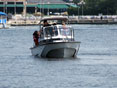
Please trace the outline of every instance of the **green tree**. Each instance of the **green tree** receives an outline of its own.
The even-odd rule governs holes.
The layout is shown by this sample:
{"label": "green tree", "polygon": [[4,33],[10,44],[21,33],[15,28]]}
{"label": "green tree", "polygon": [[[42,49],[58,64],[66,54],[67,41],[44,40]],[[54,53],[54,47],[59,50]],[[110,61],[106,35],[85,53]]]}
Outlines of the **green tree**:
{"label": "green tree", "polygon": [[111,15],[109,14],[113,15],[117,13],[117,0],[84,0],[86,1],[85,10],[85,14],[94,15],[99,15],[97,14],[101,13],[105,15]]}
{"label": "green tree", "polygon": [[[84,9],[84,15],[97,15],[101,13],[105,15],[117,15],[117,0],[83,0],[85,1],[85,5],[82,7],[84,7],[83,11]],[[68,13],[71,14],[77,15],[77,8],[71,8],[71,6],[68,10]],[[73,0],[73,3],[77,5],[78,5],[78,3],[82,0]],[[80,12],[79,10],[80,14],[81,16],[81,12],[82,8],[80,6]]]}

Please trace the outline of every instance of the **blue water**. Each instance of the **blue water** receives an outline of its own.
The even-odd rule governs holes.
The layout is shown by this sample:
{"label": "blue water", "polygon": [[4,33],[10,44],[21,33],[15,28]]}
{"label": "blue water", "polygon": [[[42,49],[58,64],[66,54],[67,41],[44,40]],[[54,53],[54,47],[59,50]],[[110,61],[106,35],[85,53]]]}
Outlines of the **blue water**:
{"label": "blue water", "polygon": [[10,28],[11,29],[0,29],[0,88],[117,88],[117,25],[71,25],[74,27],[75,33],[75,38],[77,41],[81,41],[81,44],[79,52],[77,56],[77,58],[73,59],[74,58],[60,59],[46,59],[34,57],[32,56],[29,48],[33,45],[32,33],[40,27],[36,26],[22,26],[18,27],[18,26]]}

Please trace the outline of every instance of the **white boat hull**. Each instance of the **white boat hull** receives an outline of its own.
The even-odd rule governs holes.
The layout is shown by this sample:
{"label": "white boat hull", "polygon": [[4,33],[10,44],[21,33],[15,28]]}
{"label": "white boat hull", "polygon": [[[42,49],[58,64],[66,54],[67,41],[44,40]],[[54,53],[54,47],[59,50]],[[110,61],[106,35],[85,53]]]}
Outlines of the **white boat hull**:
{"label": "white boat hull", "polygon": [[57,41],[56,43],[52,43],[40,45],[36,47],[31,48],[31,51],[32,55],[37,56],[45,57],[50,58],[61,58],[72,57],[76,57],[80,46],[80,42],[60,42],[58,43]]}

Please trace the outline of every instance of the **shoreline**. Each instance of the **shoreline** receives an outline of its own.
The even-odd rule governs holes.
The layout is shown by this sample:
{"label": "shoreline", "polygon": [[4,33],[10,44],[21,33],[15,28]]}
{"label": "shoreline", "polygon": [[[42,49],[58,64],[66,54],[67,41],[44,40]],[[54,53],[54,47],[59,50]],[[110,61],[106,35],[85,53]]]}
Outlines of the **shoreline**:
{"label": "shoreline", "polygon": [[[86,21],[88,20],[84,21],[85,20],[81,21],[69,21],[69,24],[117,24],[117,22],[112,22],[114,21],[110,22],[106,20],[97,20],[99,21],[94,20]],[[24,23],[20,22],[19,23],[15,22],[17,23],[12,23],[7,25],[16,26],[38,26],[40,24],[38,23],[34,23],[30,22],[26,23],[22,22]]]}
{"label": "shoreline", "polygon": [[[68,23],[73,24],[117,24],[117,17],[115,18],[110,17],[106,18],[102,18],[98,17],[92,18],[90,16],[90,18],[86,16],[85,16],[78,18],[78,16],[70,16],[68,17],[69,21]],[[28,18],[23,19],[25,18],[14,19],[10,19],[7,23],[8,25],[15,26],[28,26],[39,25],[39,23],[41,19],[42,18],[37,18],[39,17],[35,18],[30,18],[26,19]],[[65,17],[67,17],[66,15]]]}

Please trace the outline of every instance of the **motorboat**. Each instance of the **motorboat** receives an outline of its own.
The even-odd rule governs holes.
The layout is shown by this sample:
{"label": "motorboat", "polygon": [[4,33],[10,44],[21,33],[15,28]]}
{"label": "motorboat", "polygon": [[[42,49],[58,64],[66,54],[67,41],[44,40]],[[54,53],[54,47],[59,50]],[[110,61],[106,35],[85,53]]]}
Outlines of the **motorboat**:
{"label": "motorboat", "polygon": [[[74,36],[74,31],[72,27],[68,24],[68,18],[66,17],[46,17],[41,19],[39,24],[40,26],[40,30],[39,30],[40,32],[39,41],[38,43],[40,44],[36,45],[34,43],[33,47],[29,48],[31,49],[31,52],[33,56],[37,56],[47,58],[61,58],[76,57],[78,53],[80,45],[80,42],[79,41],[75,41]],[[44,26],[44,21],[48,21],[49,25],[48,26]],[[62,24],[64,21],[65,25]]]}

